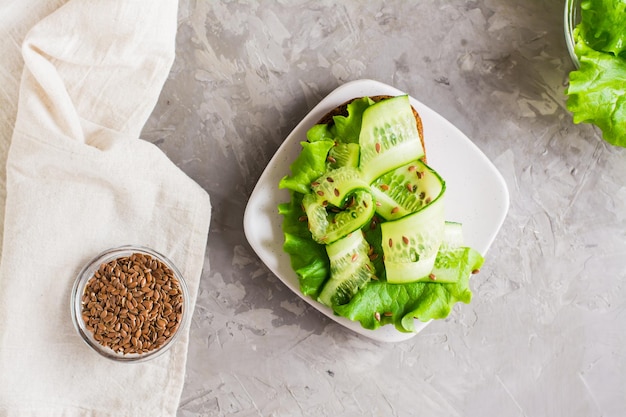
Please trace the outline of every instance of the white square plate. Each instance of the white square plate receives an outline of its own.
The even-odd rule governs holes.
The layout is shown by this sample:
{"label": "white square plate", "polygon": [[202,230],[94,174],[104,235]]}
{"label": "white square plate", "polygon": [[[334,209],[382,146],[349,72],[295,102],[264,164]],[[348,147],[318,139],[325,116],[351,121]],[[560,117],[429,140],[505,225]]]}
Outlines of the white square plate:
{"label": "white square plate", "polygon": [[[334,315],[331,309],[304,295],[299,290],[298,277],[291,267],[289,256],[283,250],[284,236],[282,230],[282,216],[278,214],[277,205],[289,201],[289,192],[278,188],[279,180],[290,173],[290,166],[301,151],[300,142],[306,141],[306,132],[328,112],[352,98],[377,95],[402,95],[406,93],[388,85],[373,80],[357,80],[340,86],[321,101],[294,129],[279,148],[260,177],[249,199],[244,216],[244,232],[252,248],[271,271],[293,291],[318,310],[342,325],[358,333],[378,341],[393,342],[409,339],[417,333],[401,333],[390,324],[375,330],[364,329],[359,323]],[[509,206],[509,194],[502,176],[488,159],[463,133],[437,113],[415,99],[411,97],[410,101],[422,118],[428,164],[439,173],[446,182],[446,219],[462,223],[466,244],[485,255],[502,225]],[[428,323],[416,321],[416,329],[419,333]]]}

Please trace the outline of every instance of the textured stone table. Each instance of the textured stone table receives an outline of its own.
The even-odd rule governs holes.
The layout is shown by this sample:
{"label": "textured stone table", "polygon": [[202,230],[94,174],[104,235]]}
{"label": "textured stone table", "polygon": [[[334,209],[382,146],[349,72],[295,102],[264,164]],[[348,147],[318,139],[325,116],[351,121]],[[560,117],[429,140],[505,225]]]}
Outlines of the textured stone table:
{"label": "textured stone table", "polygon": [[[191,330],[191,346],[179,416],[490,416],[626,416],[626,151],[606,144],[591,125],[574,125],[563,94],[571,67],[563,36],[562,2],[537,0],[329,1],[288,1],[216,2],[183,0],[180,5],[177,58],[156,109],[142,135],[160,146],[178,165],[210,193],[214,208],[207,260]],[[474,299],[470,305],[458,305],[448,319],[433,323],[411,340],[395,344],[377,343],[344,329],[302,301],[269,272],[248,245],[243,232],[242,218],[249,194],[273,153],[301,118],[330,91],[347,81],[365,78],[375,79],[406,91],[447,118],[472,139],[495,164],[508,183],[511,201],[509,214],[487,257],[482,273],[473,280]]]}

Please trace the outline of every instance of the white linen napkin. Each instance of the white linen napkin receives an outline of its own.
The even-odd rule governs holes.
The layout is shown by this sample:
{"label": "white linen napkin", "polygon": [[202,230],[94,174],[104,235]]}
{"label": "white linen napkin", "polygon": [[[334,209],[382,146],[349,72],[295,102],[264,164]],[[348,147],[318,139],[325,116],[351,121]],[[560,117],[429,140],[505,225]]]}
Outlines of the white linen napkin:
{"label": "white linen napkin", "polygon": [[179,268],[186,279],[194,305],[204,260],[211,210],[209,196],[152,144],[137,138],[153,108],[173,61],[178,2],[171,0],[71,0],[35,25],[27,35],[22,48],[24,62],[14,131],[11,139],[6,168],[6,199],[3,243],[0,261],[0,416],[108,416],[175,416],[184,380],[188,340],[188,328],[168,353],[140,364],[115,363],[91,351],[75,331],[70,317],[70,294],[73,281],[83,265],[102,250],[126,244],[143,244],[167,255]]}

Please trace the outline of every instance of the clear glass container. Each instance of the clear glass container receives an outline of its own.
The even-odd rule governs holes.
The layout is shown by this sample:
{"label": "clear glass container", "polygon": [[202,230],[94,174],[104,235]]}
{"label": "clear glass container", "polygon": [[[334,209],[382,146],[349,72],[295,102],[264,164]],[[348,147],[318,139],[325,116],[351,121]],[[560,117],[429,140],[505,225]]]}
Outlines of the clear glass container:
{"label": "clear glass container", "polygon": [[[88,346],[101,355],[109,359],[122,362],[139,362],[154,358],[166,352],[176,341],[192,315],[190,304],[188,289],[181,273],[167,257],[147,247],[130,245],[110,249],[102,252],[85,265],[78,275],[73,286],[71,297],[71,316],[76,330]],[[132,262],[130,257],[134,254],[140,255],[139,259],[148,259],[153,262],[154,270],[149,265],[127,270]],[[106,264],[120,266],[107,272]],[[107,287],[107,291],[98,291],[96,287]],[[93,325],[94,321],[101,323],[101,329],[99,324]],[[103,310],[108,310],[108,314],[104,314]],[[86,320],[93,324],[88,325]]]}
{"label": "clear glass container", "polygon": [[564,19],[564,25],[565,39],[570,57],[576,68],[580,65],[574,49],[575,45],[574,34],[574,30],[580,21],[580,0],[565,0]]}

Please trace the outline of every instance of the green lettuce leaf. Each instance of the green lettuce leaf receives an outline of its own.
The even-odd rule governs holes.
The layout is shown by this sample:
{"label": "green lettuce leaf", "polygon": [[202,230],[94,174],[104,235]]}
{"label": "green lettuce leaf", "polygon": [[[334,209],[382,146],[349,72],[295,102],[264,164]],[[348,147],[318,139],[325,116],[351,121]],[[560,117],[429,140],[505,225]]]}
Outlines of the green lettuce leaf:
{"label": "green lettuce leaf", "polygon": [[578,34],[587,45],[594,50],[606,52],[618,56],[626,49],[626,2],[622,0],[587,0],[581,2],[581,22]]}
{"label": "green lettuce leaf", "polygon": [[339,141],[346,143],[359,143],[359,136],[361,128],[362,118],[364,110],[374,102],[368,97],[364,97],[353,101],[347,106],[348,116],[334,116],[333,119],[334,124],[331,128],[331,130]]}
{"label": "green lettuce leaf", "polygon": [[328,141],[334,141],[335,137],[334,133],[330,130],[328,125],[324,124],[317,124],[312,127],[308,130],[306,135],[309,142]]}
{"label": "green lettuce leaf", "polygon": [[626,148],[626,59],[624,59],[626,46],[626,3],[622,0],[588,0],[581,3],[581,22],[574,31],[575,51],[580,65],[579,69],[570,73],[570,84],[566,91],[568,96],[567,107],[573,114],[574,123],[592,123],[600,128],[606,142]]}
{"label": "green lettuce leaf", "polygon": [[580,69],[570,73],[570,84],[568,90],[567,108],[573,113],[573,119],[575,123],[593,123],[601,129],[605,140],[614,145],[626,147],[626,61],[607,53],[595,51],[584,44],[579,42],[576,46],[576,50],[581,52],[579,56]]}
{"label": "green lettuce leaf", "polygon": [[283,189],[287,189],[304,194],[309,193],[311,182],[318,178],[326,171],[326,160],[328,152],[334,145],[334,141],[328,140],[320,140],[315,142],[301,142],[302,151],[290,167],[291,171],[291,175],[283,177],[279,183],[279,188]]}
{"label": "green lettuce leaf", "polygon": [[282,227],[285,237],[283,249],[290,257],[291,265],[299,280],[300,291],[305,295],[317,298],[324,283],[330,275],[330,263],[324,246],[313,241],[306,221],[302,221],[305,214],[301,207],[303,194],[292,192],[290,202],[278,205],[279,214],[283,215]]}

